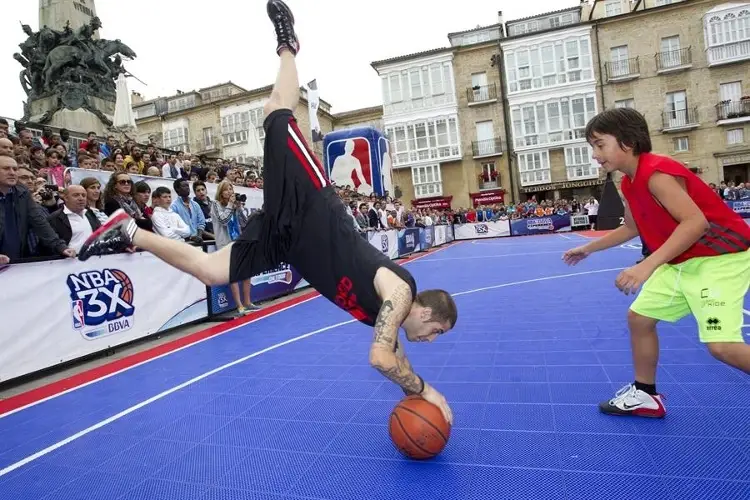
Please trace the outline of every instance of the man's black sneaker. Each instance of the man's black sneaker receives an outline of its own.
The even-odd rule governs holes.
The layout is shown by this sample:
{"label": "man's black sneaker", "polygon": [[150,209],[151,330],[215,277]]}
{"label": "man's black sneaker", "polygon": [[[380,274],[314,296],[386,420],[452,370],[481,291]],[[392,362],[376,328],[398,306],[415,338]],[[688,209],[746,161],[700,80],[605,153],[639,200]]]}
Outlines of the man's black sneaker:
{"label": "man's black sneaker", "polygon": [[281,54],[283,49],[288,49],[296,56],[300,49],[300,44],[294,29],[295,18],[288,6],[281,0],[268,0],[267,5],[267,9],[268,15],[274,25],[277,39],[277,54]]}

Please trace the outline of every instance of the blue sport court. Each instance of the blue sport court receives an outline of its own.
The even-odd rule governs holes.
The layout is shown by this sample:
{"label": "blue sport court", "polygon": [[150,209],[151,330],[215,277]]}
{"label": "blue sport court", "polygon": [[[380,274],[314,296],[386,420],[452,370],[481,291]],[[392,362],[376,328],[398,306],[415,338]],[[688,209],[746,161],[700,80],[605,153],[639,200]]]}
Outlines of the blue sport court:
{"label": "blue sport court", "polygon": [[593,256],[573,268],[561,263],[561,252],[583,242],[584,235],[567,234],[461,242],[407,264],[421,288],[443,287],[456,294],[460,318],[455,330],[432,344],[405,344],[416,371],[446,395],[456,418],[447,448],[437,459],[419,463],[402,458],[390,441],[387,425],[389,413],[404,394],[367,364],[371,332],[322,298],[316,298],[112,376],[0,418],[0,499],[11,500],[469,499],[750,499],[750,377],[715,361],[699,343],[694,319],[662,325],[658,389],[666,395],[667,417],[662,420],[604,416],[596,404],[633,379],[625,314],[631,299],[613,287],[618,272],[641,257],[635,245],[626,245]]}

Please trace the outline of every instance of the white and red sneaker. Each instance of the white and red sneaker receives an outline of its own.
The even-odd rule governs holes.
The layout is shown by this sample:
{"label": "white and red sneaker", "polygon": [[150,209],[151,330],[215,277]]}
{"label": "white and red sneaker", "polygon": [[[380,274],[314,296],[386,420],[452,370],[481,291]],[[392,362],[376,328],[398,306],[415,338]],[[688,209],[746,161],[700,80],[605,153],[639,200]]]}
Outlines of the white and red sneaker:
{"label": "white and red sneaker", "polygon": [[122,209],[118,209],[85,241],[81,249],[78,253],[79,260],[84,261],[95,255],[105,255],[121,252],[132,245],[132,240],[135,233],[138,228],[134,220]]}
{"label": "white and red sneaker", "polygon": [[651,395],[643,391],[636,388],[634,384],[630,384],[620,389],[612,399],[603,402],[599,404],[600,411],[606,414],[613,415],[628,415],[655,418],[663,418],[666,414],[666,410],[662,401],[662,395]]}

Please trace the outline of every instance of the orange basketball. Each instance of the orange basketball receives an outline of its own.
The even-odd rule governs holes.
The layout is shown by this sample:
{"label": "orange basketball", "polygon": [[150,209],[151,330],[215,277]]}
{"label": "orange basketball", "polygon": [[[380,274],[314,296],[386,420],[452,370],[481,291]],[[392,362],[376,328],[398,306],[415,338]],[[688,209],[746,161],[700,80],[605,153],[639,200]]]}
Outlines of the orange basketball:
{"label": "orange basketball", "polygon": [[389,429],[390,436],[395,447],[404,455],[409,458],[420,460],[432,458],[439,454],[445,447],[449,439],[451,427],[446,421],[438,407],[418,396],[413,395],[403,398],[393,410],[390,416]]}

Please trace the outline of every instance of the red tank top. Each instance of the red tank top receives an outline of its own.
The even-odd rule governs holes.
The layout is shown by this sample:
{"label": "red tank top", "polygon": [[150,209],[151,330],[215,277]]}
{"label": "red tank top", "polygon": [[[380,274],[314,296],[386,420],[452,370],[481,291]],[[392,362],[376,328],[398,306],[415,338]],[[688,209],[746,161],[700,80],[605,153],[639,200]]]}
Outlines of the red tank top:
{"label": "red tank top", "polygon": [[668,157],[647,153],[641,155],[634,179],[624,176],[621,187],[640,234],[648,249],[653,252],[663,245],[679,224],[649,191],[648,184],[650,177],[657,171],[683,179],[688,194],[704,214],[710,225],[708,232],[698,241],[669,263],[676,264],[695,257],[714,256],[745,251],[750,248],[750,226],[737,214],[701,179],[678,162]]}

